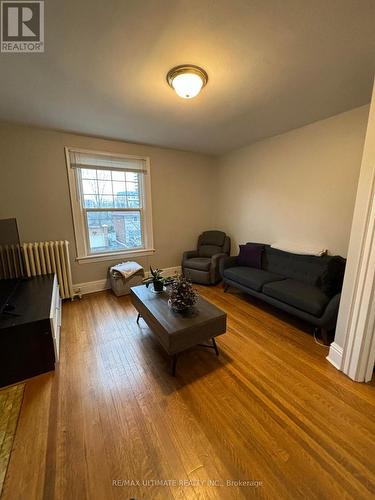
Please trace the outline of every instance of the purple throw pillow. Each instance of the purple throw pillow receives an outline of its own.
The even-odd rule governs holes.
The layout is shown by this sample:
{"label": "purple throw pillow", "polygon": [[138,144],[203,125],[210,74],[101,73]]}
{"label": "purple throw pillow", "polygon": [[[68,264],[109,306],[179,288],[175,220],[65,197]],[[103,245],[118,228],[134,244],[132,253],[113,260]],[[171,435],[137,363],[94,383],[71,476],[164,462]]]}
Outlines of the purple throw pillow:
{"label": "purple throw pillow", "polygon": [[262,259],[262,254],[264,249],[263,245],[252,243],[248,243],[245,245],[239,245],[240,249],[238,260],[238,266],[246,266],[261,269]]}

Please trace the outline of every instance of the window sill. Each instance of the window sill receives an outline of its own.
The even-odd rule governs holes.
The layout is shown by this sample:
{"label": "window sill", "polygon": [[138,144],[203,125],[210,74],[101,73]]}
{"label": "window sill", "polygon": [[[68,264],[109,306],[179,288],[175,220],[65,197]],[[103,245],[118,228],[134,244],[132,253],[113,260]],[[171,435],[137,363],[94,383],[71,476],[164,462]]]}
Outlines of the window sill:
{"label": "window sill", "polygon": [[114,261],[120,258],[129,257],[140,257],[152,255],[155,251],[155,249],[139,249],[137,250],[132,250],[124,252],[112,253],[96,254],[85,256],[77,257],[76,260],[78,263],[83,264],[99,262],[106,261]]}

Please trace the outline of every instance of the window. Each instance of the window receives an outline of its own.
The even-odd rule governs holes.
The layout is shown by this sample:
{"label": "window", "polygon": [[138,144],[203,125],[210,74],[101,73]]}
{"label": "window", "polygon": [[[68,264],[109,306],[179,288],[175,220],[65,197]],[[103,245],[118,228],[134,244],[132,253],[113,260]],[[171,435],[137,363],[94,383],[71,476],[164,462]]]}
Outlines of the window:
{"label": "window", "polygon": [[121,255],[147,255],[153,252],[152,222],[151,215],[150,171],[148,158],[120,155],[114,155],[99,152],[66,148],[66,155],[78,261],[111,259]]}

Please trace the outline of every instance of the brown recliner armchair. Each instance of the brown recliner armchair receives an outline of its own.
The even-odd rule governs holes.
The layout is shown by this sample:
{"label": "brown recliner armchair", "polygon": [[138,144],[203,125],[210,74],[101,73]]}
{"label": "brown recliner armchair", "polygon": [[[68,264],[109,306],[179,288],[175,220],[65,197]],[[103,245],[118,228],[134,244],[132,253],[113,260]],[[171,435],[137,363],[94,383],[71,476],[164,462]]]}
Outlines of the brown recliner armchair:
{"label": "brown recliner armchair", "polygon": [[199,236],[197,250],[189,251],[184,252],[182,262],[182,273],[194,283],[205,284],[217,284],[221,279],[219,271],[219,261],[230,254],[230,239],[223,231],[213,231],[205,231]]}

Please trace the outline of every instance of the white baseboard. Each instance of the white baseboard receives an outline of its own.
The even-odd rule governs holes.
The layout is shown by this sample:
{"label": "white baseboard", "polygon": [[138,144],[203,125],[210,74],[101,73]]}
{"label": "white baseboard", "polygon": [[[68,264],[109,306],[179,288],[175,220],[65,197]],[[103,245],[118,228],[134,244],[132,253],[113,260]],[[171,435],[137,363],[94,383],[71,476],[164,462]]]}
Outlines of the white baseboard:
{"label": "white baseboard", "polygon": [[106,278],[104,279],[89,282],[81,283],[73,285],[73,289],[75,294],[79,295],[83,295],[96,292],[105,290],[110,288],[110,284],[108,279]]}
{"label": "white baseboard", "polygon": [[343,348],[334,342],[330,345],[329,353],[327,357],[326,358],[334,367],[341,371],[343,352]]}
{"label": "white baseboard", "polygon": [[[110,288],[110,284],[108,278],[103,279],[89,282],[81,283],[73,285],[73,290],[76,295],[83,295],[96,292],[105,290]],[[168,277],[181,272],[181,266],[174,266],[176,267],[165,268],[163,271],[163,276]],[[145,272],[146,277],[150,276],[150,271]]]}

